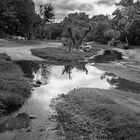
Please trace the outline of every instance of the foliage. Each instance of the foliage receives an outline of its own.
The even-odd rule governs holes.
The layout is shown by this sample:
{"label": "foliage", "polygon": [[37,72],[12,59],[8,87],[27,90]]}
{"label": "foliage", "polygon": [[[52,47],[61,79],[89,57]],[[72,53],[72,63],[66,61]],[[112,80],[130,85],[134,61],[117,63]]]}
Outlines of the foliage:
{"label": "foliage", "polygon": [[44,24],[49,23],[47,22],[52,22],[52,21],[54,18],[54,5],[53,7],[52,3],[47,3],[43,5],[40,5],[40,15],[42,18],[44,22]]}
{"label": "foliage", "polygon": [[50,24],[46,24],[45,26],[45,30],[44,28],[45,32],[46,35],[45,35],[47,39],[52,39],[50,40],[55,39],[60,39],[61,37],[61,35],[63,31],[62,24],[60,23],[54,23]]}
{"label": "foliage", "polygon": [[47,23],[48,24],[52,23],[55,15],[54,14],[55,10],[54,12],[54,5],[53,7],[52,3],[45,3],[47,4],[42,4],[40,5],[39,14],[38,20],[40,20],[40,24],[41,25],[37,26],[36,34],[38,35],[35,37],[42,39],[40,40],[47,38],[47,36],[45,35],[47,35],[45,30],[46,30]]}
{"label": "foliage", "polygon": [[90,25],[88,24],[89,22],[89,16],[85,13],[83,12],[79,13],[75,12],[77,13],[72,13],[68,15],[68,16],[64,18],[63,23],[62,21],[64,28],[63,34],[62,36],[68,39],[65,41],[69,43],[66,44],[69,46],[69,51],[73,48],[79,49],[79,47],[82,43],[90,31],[91,29]]}
{"label": "foliage", "polygon": [[52,21],[53,18],[54,20],[54,8],[52,4],[48,4],[42,5],[40,7],[40,12],[38,16],[35,11],[35,5],[33,1],[31,0],[1,0],[0,3],[0,26],[1,32],[5,32],[7,34],[14,35],[18,35],[23,36],[29,39],[32,39],[32,36],[35,36],[35,40],[36,38],[40,38],[43,36],[44,32],[44,25],[48,22]]}
{"label": "foliage", "polygon": [[114,12],[114,14],[113,12],[114,17],[112,21],[117,30],[119,30],[121,33],[121,40],[124,41],[124,37],[127,37],[130,44],[135,45],[139,45],[140,43],[140,34],[139,36],[140,28],[140,1],[134,2],[134,0],[121,0],[120,2],[116,4],[118,7]]}
{"label": "foliage", "polygon": [[75,12],[77,13],[72,13],[68,15],[68,16],[64,18],[63,23],[64,28],[63,35],[65,37],[70,37],[70,36],[67,29],[70,28],[73,30],[73,33],[77,40],[78,40],[82,37],[89,26],[88,21],[89,21],[89,17],[86,13],[82,12],[84,13],[79,13]]}
{"label": "foliage", "polygon": [[111,37],[107,37],[106,34],[104,34],[106,31],[111,30],[112,26],[111,28],[110,20],[108,16],[100,15],[96,15],[98,16],[94,16],[90,19],[91,31],[88,36],[87,39],[87,41],[95,41],[105,43],[109,40],[110,40]]}
{"label": "foliage", "polygon": [[[54,5],[51,3],[46,3],[39,6],[39,15],[35,11],[35,3],[31,0],[0,0],[0,33],[4,33],[12,35],[18,35],[26,37],[31,40],[33,35],[37,39],[55,39],[63,37],[67,38],[68,44],[74,44],[73,41],[76,40],[81,43],[80,40],[85,41],[95,41],[103,43],[106,43],[114,38],[123,42],[127,42],[131,45],[139,45],[140,43],[140,1],[128,0],[122,0],[116,4],[117,8],[113,13],[113,19],[106,15],[95,15],[91,18],[84,12],[79,12],[71,13],[66,16],[61,23],[53,23],[55,12]],[[88,30],[90,26],[91,28],[90,32],[86,33]],[[73,39],[69,39],[72,37],[73,35]]]}
{"label": "foliage", "polygon": [[30,34],[32,31],[33,24],[35,17],[35,5],[33,1],[31,0],[2,0],[1,2],[3,6],[2,10],[0,12],[1,17],[0,20],[2,28],[7,34],[15,35],[19,35],[24,36],[30,38]]}
{"label": "foliage", "polygon": [[19,25],[19,21],[16,15],[15,11],[9,9],[8,5],[8,1],[4,0],[1,0],[0,3],[0,28],[2,31],[7,33],[8,32],[12,33],[10,32],[16,32],[16,26]]}

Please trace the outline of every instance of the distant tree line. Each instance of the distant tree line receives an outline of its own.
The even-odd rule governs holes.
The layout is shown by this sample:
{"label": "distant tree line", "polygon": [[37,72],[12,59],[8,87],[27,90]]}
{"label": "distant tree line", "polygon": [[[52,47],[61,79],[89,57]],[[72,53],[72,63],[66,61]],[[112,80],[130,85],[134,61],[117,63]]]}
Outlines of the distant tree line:
{"label": "distant tree line", "polygon": [[[127,42],[131,45],[140,45],[140,1],[128,0],[122,0],[118,3],[116,3],[116,9],[111,16],[105,15],[96,15],[90,18],[85,12],[79,13],[71,13],[64,18],[62,22],[58,23],[53,23],[55,11],[53,4],[49,3],[40,6],[38,14],[35,11],[35,3],[31,0],[0,0],[0,34],[5,33],[11,35],[18,35],[26,37],[29,39],[56,39],[67,38],[69,43],[71,43],[70,37],[71,35],[69,31],[71,30],[72,35],[74,39],[80,42],[81,38],[85,41],[95,41],[103,43],[107,43],[113,39],[115,39],[123,43]],[[90,27],[90,32],[86,33]]]}
{"label": "distant tree line", "polygon": [[113,39],[117,40],[122,43],[127,43],[131,45],[140,45],[140,2],[139,0],[135,2],[133,1],[135,0],[122,0],[118,3],[116,3],[116,5],[117,9],[113,12],[112,16],[104,15],[96,15],[90,18],[89,17],[86,13],[72,13],[65,17],[62,23],[61,23],[63,27],[63,31],[61,36],[69,38],[70,34],[68,33],[68,29],[70,26],[73,30],[73,33],[77,39],[81,37],[90,25],[91,29],[91,30],[88,34],[85,39],[85,41],[95,41],[103,43],[107,43]]}

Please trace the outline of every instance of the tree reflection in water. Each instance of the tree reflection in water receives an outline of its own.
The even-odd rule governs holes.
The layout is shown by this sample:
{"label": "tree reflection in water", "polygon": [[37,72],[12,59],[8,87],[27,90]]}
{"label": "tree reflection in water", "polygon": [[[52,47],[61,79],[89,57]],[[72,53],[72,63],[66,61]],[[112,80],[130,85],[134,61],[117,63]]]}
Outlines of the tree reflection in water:
{"label": "tree reflection in water", "polygon": [[49,65],[44,64],[46,65],[42,64],[40,64],[39,67],[40,67],[38,71],[36,72],[37,73],[33,72],[34,78],[33,80],[37,82],[38,81],[42,83],[40,84],[47,84],[48,78],[50,73],[50,69]]}
{"label": "tree reflection in water", "polygon": [[75,68],[79,70],[87,72],[85,73],[88,74],[88,71],[85,65],[86,64],[82,62],[80,63],[75,65],[73,64],[69,64],[64,66],[64,70],[62,71],[62,75],[64,75],[64,73],[65,73],[69,75],[69,79],[72,79],[71,75],[73,67],[74,68]]}

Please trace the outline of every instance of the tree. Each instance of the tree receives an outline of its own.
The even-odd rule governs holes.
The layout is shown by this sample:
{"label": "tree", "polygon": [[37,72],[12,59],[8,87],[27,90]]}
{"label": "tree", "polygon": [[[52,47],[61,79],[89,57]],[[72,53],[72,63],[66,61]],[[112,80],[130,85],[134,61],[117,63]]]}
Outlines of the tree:
{"label": "tree", "polygon": [[47,24],[44,29],[46,35],[45,35],[47,39],[55,39],[59,38],[60,40],[63,31],[62,24],[60,23],[49,23],[51,24]]}
{"label": "tree", "polygon": [[106,43],[111,39],[107,37],[106,38],[105,34],[107,31],[112,29],[111,22],[108,16],[102,15],[96,15],[98,16],[94,16],[90,19],[91,31],[87,37],[87,40],[90,41],[95,41],[103,43]]}
{"label": "tree", "polygon": [[0,27],[1,31],[6,33],[9,34],[16,33],[16,27],[19,26],[20,26],[19,20],[18,19],[16,15],[16,13],[12,8],[12,6],[10,10],[9,5],[9,1],[3,0],[1,0],[0,3]]}
{"label": "tree", "polygon": [[28,37],[29,40],[33,31],[33,25],[35,18],[35,5],[33,1],[31,0],[1,0],[0,6],[1,4],[0,16],[1,28],[8,34],[15,35],[19,35],[23,36]]}
{"label": "tree", "polygon": [[40,13],[39,14],[42,20],[41,29],[41,39],[43,39],[45,35],[45,28],[48,23],[52,23],[53,20],[55,15],[54,13],[55,13],[53,4],[51,3],[47,3],[43,5],[40,5]]}
{"label": "tree", "polygon": [[79,13],[75,12],[77,13],[72,13],[70,14],[66,17],[64,19],[62,23],[63,23],[64,31],[63,29],[63,34],[62,36],[66,38],[67,38],[68,45],[69,47],[69,51],[73,48],[79,49],[79,47],[82,43],[87,35],[90,31],[91,29],[89,23],[88,25],[89,19],[89,15],[87,15],[87,14],[83,12],[84,13]]}
{"label": "tree", "polygon": [[73,29],[73,32],[77,40],[79,40],[83,35],[89,26],[88,23],[89,19],[89,15],[87,15],[87,14],[83,12],[84,13],[79,13],[75,12],[77,13],[72,13],[68,15],[68,16],[64,18],[63,23],[64,29],[65,29],[63,33],[63,34],[65,37],[69,37],[69,33],[67,31],[69,30],[67,30],[69,27]]}
{"label": "tree", "polygon": [[120,31],[121,35],[121,40],[124,41],[128,42],[133,45],[137,45],[140,44],[140,34],[139,36],[140,28],[140,1],[135,2],[132,0],[121,0],[120,2],[116,4],[118,7],[114,12],[114,14],[113,12],[114,17],[112,21],[116,29]]}
{"label": "tree", "polygon": [[90,31],[91,29],[90,25],[89,27],[85,32],[82,37],[81,35],[79,38],[80,39],[76,39],[75,35],[74,35],[72,30],[69,26],[68,30],[70,37],[71,41],[69,47],[69,51],[71,51],[72,47],[78,49],[80,48],[80,45],[82,45],[83,40],[87,35]]}
{"label": "tree", "polygon": [[43,21],[42,20],[39,15],[36,14],[35,20],[33,26],[34,33],[35,41],[37,39],[41,39],[41,31],[42,27],[41,26]]}
{"label": "tree", "polygon": [[33,1],[31,0],[9,0],[9,5],[11,6],[12,4],[13,9],[16,13],[17,18],[18,18],[21,25],[21,27],[19,31],[18,29],[19,34],[20,34],[27,37],[29,39],[30,39],[33,31],[33,25],[35,18],[35,5]]}
{"label": "tree", "polygon": [[51,3],[47,3],[43,5],[40,5],[40,15],[42,18],[44,22],[42,23],[44,24],[52,22],[52,21],[54,18],[55,14],[53,13],[55,13],[53,4]]}

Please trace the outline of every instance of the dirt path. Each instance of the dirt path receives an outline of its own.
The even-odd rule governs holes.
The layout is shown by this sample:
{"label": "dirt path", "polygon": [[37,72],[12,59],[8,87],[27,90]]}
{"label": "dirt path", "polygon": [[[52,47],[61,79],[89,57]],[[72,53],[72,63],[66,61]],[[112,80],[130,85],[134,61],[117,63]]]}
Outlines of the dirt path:
{"label": "dirt path", "polygon": [[49,42],[51,43],[47,42],[49,43],[43,43],[39,45],[32,46],[28,46],[12,47],[0,47],[0,53],[4,53],[8,54],[11,58],[11,59],[15,61],[16,60],[35,60],[42,61],[44,60],[40,58],[32,55],[30,51],[30,49],[37,48],[53,47],[56,47],[61,46],[61,43],[57,43]]}

